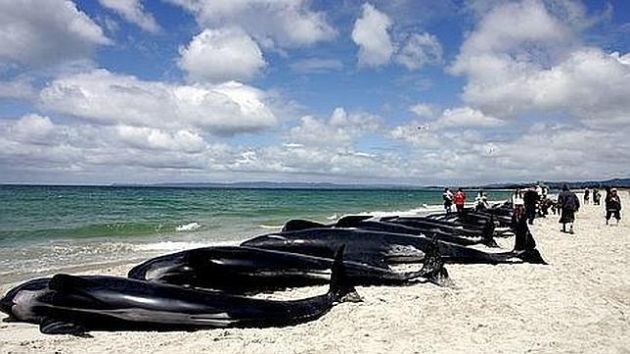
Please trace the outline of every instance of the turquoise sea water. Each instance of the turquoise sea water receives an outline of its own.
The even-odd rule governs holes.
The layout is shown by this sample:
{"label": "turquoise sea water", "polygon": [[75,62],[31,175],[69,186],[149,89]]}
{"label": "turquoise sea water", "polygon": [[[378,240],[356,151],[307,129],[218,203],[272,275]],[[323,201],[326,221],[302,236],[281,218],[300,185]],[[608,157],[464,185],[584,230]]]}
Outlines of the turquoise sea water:
{"label": "turquoise sea water", "polygon": [[[234,242],[256,235],[277,230],[290,218],[304,218],[321,222],[331,222],[344,214],[367,213],[422,213],[441,203],[441,191],[427,190],[330,190],[194,188],[54,186],[0,186],[0,278],[15,278],[21,274],[29,274],[67,267],[135,259],[203,245]],[[508,199],[509,192],[491,191],[488,196],[490,200]],[[469,192],[469,199],[475,195]]]}

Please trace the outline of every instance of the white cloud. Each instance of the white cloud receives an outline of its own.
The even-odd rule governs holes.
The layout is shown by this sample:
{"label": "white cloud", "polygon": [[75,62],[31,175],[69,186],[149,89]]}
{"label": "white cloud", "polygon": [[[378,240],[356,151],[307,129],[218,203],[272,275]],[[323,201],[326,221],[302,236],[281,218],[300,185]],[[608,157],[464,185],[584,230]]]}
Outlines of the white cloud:
{"label": "white cloud", "polygon": [[0,81],[0,98],[19,99],[24,99],[28,100],[36,97],[37,93],[36,89],[33,87],[32,78],[25,76],[18,76],[12,80]]}
{"label": "white cloud", "polygon": [[36,114],[30,114],[22,117],[9,127],[8,131],[13,139],[23,142],[41,144],[46,144],[48,141],[55,127],[48,117],[44,117]]}
{"label": "white cloud", "polygon": [[141,0],[99,0],[101,5],[114,11],[119,14],[128,21],[133,23],[145,30],[152,33],[156,33],[160,31],[160,27],[155,20],[152,15],[145,12]]}
{"label": "white cloud", "polygon": [[173,133],[157,129],[144,127],[137,127],[120,125],[116,127],[116,131],[121,140],[132,146],[144,149],[171,150],[181,151],[191,153],[204,151],[206,145],[202,137],[195,133],[185,130],[179,130]]}
{"label": "white cloud", "polygon": [[361,16],[355,21],[352,33],[352,40],[359,47],[358,62],[359,67],[377,67],[389,64],[392,60],[397,63],[404,66],[409,70],[417,70],[427,65],[437,64],[442,61],[442,47],[436,36],[428,33],[408,33],[403,36],[399,35],[403,40],[394,41],[390,32],[394,24],[392,19],[385,13],[380,11],[370,4],[366,2],[362,7]]}
{"label": "white cloud", "polygon": [[367,2],[362,8],[362,14],[355,22],[352,34],[352,39],[359,47],[358,60],[359,66],[374,67],[380,66],[388,63],[395,49],[390,37],[389,30],[392,25],[392,20],[384,13],[379,11]]}
{"label": "white cloud", "polygon": [[311,10],[308,0],[169,0],[194,14],[199,24],[203,27],[209,27],[213,28],[238,26],[243,29],[265,47],[294,47],[314,44],[321,41],[332,40],[336,35],[336,31],[327,21],[324,13]]}
{"label": "white cloud", "polygon": [[333,71],[338,71],[343,69],[343,64],[340,60],[332,59],[310,58],[308,59],[298,60],[290,65],[291,69],[294,71],[302,73],[323,73]]}
{"label": "white cloud", "polygon": [[438,40],[435,36],[425,32],[421,34],[411,34],[406,41],[397,52],[395,59],[399,64],[403,65],[410,70],[416,70],[421,68],[426,65],[436,64],[441,62],[442,58],[442,48]]}
{"label": "white cloud", "polygon": [[320,119],[310,116],[305,116],[301,118],[298,126],[291,128],[287,135],[290,141],[304,145],[315,146],[328,146],[332,148],[347,147],[352,145],[356,139],[367,133],[372,132],[377,130],[380,124],[378,118],[372,115],[357,113],[348,114],[343,108],[336,108],[331,115],[328,120]]}
{"label": "white cloud", "polygon": [[[500,117],[513,116],[532,111],[553,111],[568,112],[586,124],[630,124],[630,103],[627,99],[630,95],[630,54],[606,53],[600,49],[581,45],[577,39],[577,19],[586,17],[581,10],[566,6],[552,12],[540,1],[531,0],[500,5],[487,13],[462,45],[459,55],[450,70],[455,74],[464,75],[469,79],[462,96],[465,102],[486,112]],[[563,18],[556,15],[565,13]]]}
{"label": "white cloud", "polygon": [[497,118],[485,115],[483,112],[469,107],[457,107],[459,108],[445,109],[440,117],[435,122],[433,126],[437,128],[458,127],[497,127],[505,124],[505,122]]}
{"label": "white cloud", "polygon": [[101,28],[96,24],[84,13],[78,10],[75,4],[70,1],[58,0],[43,1],[31,0],[0,1],[0,61],[39,67],[88,58],[96,46],[111,44],[111,40],[105,37]]}
{"label": "white cloud", "polygon": [[249,86],[235,82],[228,82],[217,85],[178,85],[140,80],[133,76],[120,75],[101,69],[60,78],[50,83],[40,94],[41,105],[47,109],[104,124],[120,124],[158,128],[200,130],[216,134],[232,134],[242,132],[261,130],[276,124],[276,117],[265,101],[265,93]]}
{"label": "white cloud", "polygon": [[414,105],[413,105],[408,109],[419,117],[428,118],[433,118],[436,114],[436,109],[433,105],[425,103],[418,103]]}
{"label": "white cloud", "polygon": [[178,62],[179,67],[187,72],[189,79],[196,81],[220,82],[230,80],[248,80],[254,77],[266,64],[261,51],[257,44],[245,33],[236,29],[222,29],[216,30],[206,29],[193,38],[187,47],[181,47],[179,51],[181,56]]}
{"label": "white cloud", "polygon": [[481,183],[509,181],[537,180],[544,178],[550,180],[573,180],[611,178],[627,174],[626,162],[630,157],[630,143],[622,138],[630,132],[627,128],[612,131],[583,128],[573,128],[561,125],[540,125],[513,135],[505,131],[499,139],[490,137],[474,130],[417,130],[415,122],[393,128],[387,137],[408,144],[412,149],[407,158],[411,162],[404,173],[414,175],[423,180],[444,181],[451,183]]}

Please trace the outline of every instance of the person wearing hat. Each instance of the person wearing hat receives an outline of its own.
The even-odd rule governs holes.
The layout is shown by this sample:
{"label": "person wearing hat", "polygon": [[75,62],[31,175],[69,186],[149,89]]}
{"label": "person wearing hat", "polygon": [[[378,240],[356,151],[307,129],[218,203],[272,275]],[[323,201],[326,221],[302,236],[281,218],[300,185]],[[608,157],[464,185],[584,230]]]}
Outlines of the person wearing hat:
{"label": "person wearing hat", "polygon": [[561,232],[566,232],[566,224],[570,224],[569,234],[574,234],[573,228],[573,224],[575,220],[575,212],[579,210],[580,206],[580,202],[575,193],[569,190],[568,184],[564,184],[562,188],[562,192],[559,193],[558,198],[558,203],[561,209],[561,216],[559,222],[563,224]]}
{"label": "person wearing hat", "polygon": [[611,216],[614,216],[618,224],[620,220],[620,215],[621,205],[620,198],[618,194],[617,189],[612,189],[607,196],[605,201],[606,211],[606,225],[608,225],[610,220]]}

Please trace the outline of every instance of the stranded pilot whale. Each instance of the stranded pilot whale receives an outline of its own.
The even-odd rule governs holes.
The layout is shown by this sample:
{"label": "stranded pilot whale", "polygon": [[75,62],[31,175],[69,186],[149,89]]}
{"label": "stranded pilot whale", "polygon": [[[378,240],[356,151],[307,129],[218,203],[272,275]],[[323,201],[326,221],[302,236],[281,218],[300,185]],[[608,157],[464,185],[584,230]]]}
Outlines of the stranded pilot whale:
{"label": "stranded pilot whale", "polygon": [[345,301],[361,301],[346,275],[342,258],[343,250],[341,246],[336,255],[332,272],[329,291],[325,294],[300,300],[278,301],[250,298],[124,278],[107,276],[75,276],[59,274],[49,279],[36,279],[23,284],[9,291],[0,301],[0,310],[8,314],[10,320],[27,322],[39,324],[41,333],[83,335],[92,330],[114,331],[119,330],[191,330],[220,327],[255,327],[282,326],[314,320],[329,311],[334,304]]}
{"label": "stranded pilot whale", "polygon": [[[333,260],[328,258],[241,246],[218,246],[188,250],[153,258],[131,269],[128,274],[128,278],[159,282],[183,286],[217,290],[233,293],[251,293],[293,287],[323,284],[329,281]],[[448,273],[435,245],[428,253],[421,271],[396,272],[387,266],[381,267],[359,262],[344,260],[346,275],[354,285],[399,285],[431,282],[440,285],[448,284]]]}
{"label": "stranded pilot whale", "polygon": [[493,238],[494,232],[494,222],[488,222],[482,227],[473,226],[469,228],[451,223],[442,221],[424,218],[416,218],[402,222],[397,222],[399,217],[387,217],[380,220],[361,215],[357,216],[352,216],[346,216],[340,219],[334,224],[321,224],[311,221],[298,219],[290,220],[284,225],[282,231],[294,231],[303,230],[311,228],[356,228],[371,231],[381,231],[385,232],[425,236],[429,235],[434,238],[444,241],[465,246],[467,245],[482,244],[494,248],[499,247]]}
{"label": "stranded pilot whale", "polygon": [[[331,257],[335,249],[342,244],[346,246],[346,260],[361,262],[379,267],[383,267],[388,262],[417,262],[423,259],[427,248],[433,241],[426,237],[415,235],[402,234],[349,228],[311,228],[303,230],[273,233],[260,236],[242,242],[241,246],[253,247],[305,254],[322,257]],[[441,256],[446,262],[455,263],[480,263],[487,264],[510,263],[526,263],[546,264],[536,248],[532,238],[524,249],[498,253],[490,253],[443,241],[437,240],[438,249]]]}

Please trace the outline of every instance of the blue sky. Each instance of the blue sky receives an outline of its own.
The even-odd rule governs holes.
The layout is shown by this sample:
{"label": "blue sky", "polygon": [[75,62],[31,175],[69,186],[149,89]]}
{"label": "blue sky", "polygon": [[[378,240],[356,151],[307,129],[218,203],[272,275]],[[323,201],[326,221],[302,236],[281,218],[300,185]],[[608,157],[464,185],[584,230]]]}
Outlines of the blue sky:
{"label": "blue sky", "polygon": [[253,180],[356,183],[448,184],[512,181],[607,178],[629,175],[630,89],[630,3],[623,1],[522,0],[448,1],[381,0],[377,1],[237,0],[117,0],[71,1],[0,0],[0,183],[124,183],[246,181]]}

